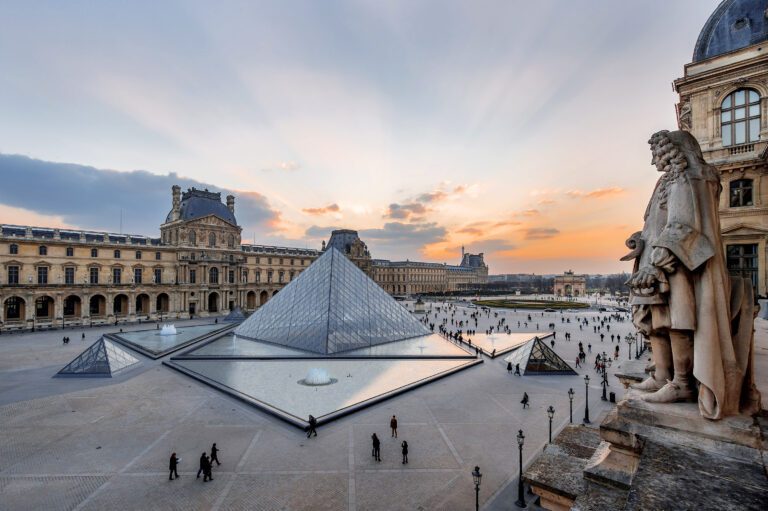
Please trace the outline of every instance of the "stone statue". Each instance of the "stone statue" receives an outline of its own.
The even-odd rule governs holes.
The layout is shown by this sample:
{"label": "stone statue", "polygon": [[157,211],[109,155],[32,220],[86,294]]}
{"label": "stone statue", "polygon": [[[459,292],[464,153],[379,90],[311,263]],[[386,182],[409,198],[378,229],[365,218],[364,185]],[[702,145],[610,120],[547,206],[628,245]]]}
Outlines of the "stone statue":
{"label": "stone statue", "polygon": [[643,336],[650,339],[655,369],[649,378],[633,387],[646,392],[642,398],[648,402],[665,403],[693,400],[697,396],[701,415],[711,420],[741,412],[752,413],[759,411],[760,396],[754,384],[753,367],[753,321],[756,314],[751,283],[740,277],[728,277],[720,231],[718,205],[721,187],[717,170],[705,162],[697,140],[687,131],[661,131],[651,137],[652,162],[661,173],[645,213],[643,230],[631,236],[626,245],[633,251],[622,260],[634,259],[634,271],[629,281],[634,324]]}

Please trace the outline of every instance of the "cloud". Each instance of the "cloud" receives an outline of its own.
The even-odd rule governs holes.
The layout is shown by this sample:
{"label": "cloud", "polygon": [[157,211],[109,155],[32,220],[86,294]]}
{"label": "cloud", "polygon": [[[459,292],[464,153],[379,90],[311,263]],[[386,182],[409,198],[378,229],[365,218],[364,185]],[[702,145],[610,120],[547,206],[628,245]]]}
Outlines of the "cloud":
{"label": "cloud", "polygon": [[551,199],[543,199],[539,201],[538,200],[537,204],[543,206],[548,205],[552,205],[556,203],[556,201]]}
{"label": "cloud", "polygon": [[324,215],[328,213],[334,213],[340,211],[340,207],[335,203],[323,207],[315,208],[306,208],[302,209],[303,212],[312,215],[317,216]]}
{"label": "cloud", "polygon": [[275,164],[262,169],[262,172],[279,171],[285,172],[289,172],[296,171],[302,168],[300,164],[296,162],[292,161],[282,161]]}
{"label": "cloud", "polygon": [[424,215],[428,210],[423,204],[415,202],[401,204],[395,203],[390,204],[386,213],[382,216],[385,218],[404,220],[409,220],[414,215]]}
{"label": "cloud", "polygon": [[524,229],[525,237],[526,240],[540,240],[545,239],[552,238],[559,234],[559,230],[555,228],[534,227],[532,228]]}
{"label": "cloud", "polygon": [[625,190],[620,187],[609,187],[605,188],[598,188],[590,191],[572,190],[566,192],[566,194],[572,198],[593,199],[599,199],[622,194]]}
{"label": "cloud", "polygon": [[481,229],[477,227],[469,227],[469,226],[457,230],[456,232],[459,233],[463,234],[480,235],[484,232],[483,229]]}
{"label": "cloud", "polygon": [[426,244],[444,240],[447,233],[446,229],[434,222],[428,223],[412,224],[408,224],[400,222],[390,222],[384,224],[383,228],[362,229],[359,233],[361,237],[377,241],[402,243],[410,246]]}
{"label": "cloud", "polygon": [[[259,193],[223,189],[207,183],[179,176],[175,173],[160,175],[141,170],[119,172],[75,164],[48,162],[18,155],[0,155],[0,173],[4,181],[0,191],[0,204],[33,212],[38,215],[54,216],[69,225],[86,229],[119,231],[121,211],[123,220],[123,232],[156,236],[171,207],[171,187],[177,183],[184,190],[191,187],[222,192],[222,197],[231,194],[236,195],[236,216],[245,233],[266,233],[280,217],[279,212],[273,209],[266,198]],[[13,217],[3,219],[9,222],[16,221]]]}
{"label": "cloud", "polygon": [[517,216],[530,217],[536,216],[540,214],[540,211],[536,209],[528,209],[519,212],[513,213],[513,216]]}

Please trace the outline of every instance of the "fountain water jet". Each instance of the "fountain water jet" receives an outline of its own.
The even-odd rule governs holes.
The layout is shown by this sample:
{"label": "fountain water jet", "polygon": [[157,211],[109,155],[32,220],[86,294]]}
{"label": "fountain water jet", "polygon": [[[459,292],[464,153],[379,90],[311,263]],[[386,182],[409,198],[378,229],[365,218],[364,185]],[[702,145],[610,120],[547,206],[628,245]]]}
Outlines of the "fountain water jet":
{"label": "fountain water jet", "polygon": [[160,334],[162,336],[166,336],[177,335],[177,331],[174,324],[164,324],[162,327]]}

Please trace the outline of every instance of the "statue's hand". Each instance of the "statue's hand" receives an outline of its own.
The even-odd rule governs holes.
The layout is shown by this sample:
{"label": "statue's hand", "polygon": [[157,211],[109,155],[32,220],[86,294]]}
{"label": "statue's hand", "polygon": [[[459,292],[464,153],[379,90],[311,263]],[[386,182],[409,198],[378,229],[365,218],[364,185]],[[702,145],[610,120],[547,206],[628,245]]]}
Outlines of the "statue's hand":
{"label": "statue's hand", "polygon": [[677,260],[673,253],[664,247],[654,247],[651,256],[651,263],[656,267],[661,269],[667,273],[671,273],[675,271]]}

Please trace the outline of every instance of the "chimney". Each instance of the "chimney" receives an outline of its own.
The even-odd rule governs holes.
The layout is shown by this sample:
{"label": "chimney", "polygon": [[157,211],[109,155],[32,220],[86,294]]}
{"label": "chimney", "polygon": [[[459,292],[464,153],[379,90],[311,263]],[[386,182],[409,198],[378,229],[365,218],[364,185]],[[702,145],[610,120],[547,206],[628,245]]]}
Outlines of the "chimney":
{"label": "chimney", "polygon": [[178,220],[180,216],[180,210],[181,188],[177,185],[173,185],[172,188],[172,216],[171,214],[172,221]]}
{"label": "chimney", "polygon": [[230,211],[234,214],[235,202],[235,197],[232,195],[228,195],[226,198],[227,202],[227,206]]}

